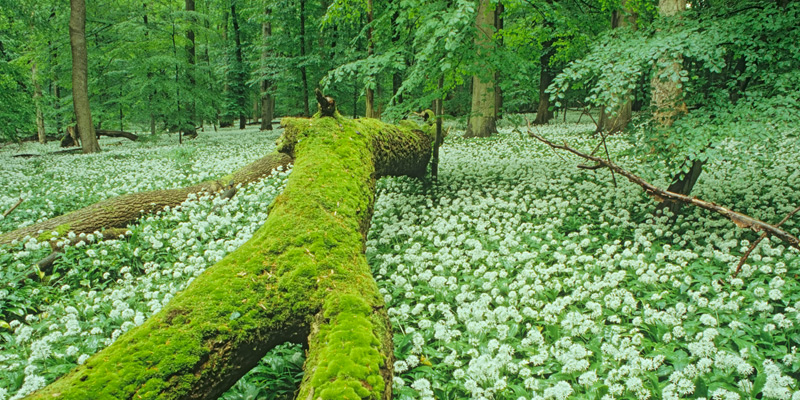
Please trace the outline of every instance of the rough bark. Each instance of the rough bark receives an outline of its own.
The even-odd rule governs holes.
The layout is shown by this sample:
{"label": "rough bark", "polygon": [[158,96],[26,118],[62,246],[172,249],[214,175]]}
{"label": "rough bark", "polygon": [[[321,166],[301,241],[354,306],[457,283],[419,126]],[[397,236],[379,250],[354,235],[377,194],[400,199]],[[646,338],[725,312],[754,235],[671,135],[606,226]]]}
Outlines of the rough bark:
{"label": "rough bark", "polygon": [[[630,122],[632,118],[632,99],[626,97],[615,110],[607,110],[605,106],[601,108],[601,113],[597,129],[599,131],[604,131],[608,133],[615,133],[624,130]],[[615,10],[612,14],[612,28],[615,29],[629,27],[634,30],[638,29],[636,24],[637,14],[630,11],[630,7],[627,0],[623,0],[621,10]]]}
{"label": "rough bark", "polygon": [[310,119],[284,118],[286,129],[278,149],[294,155],[296,163],[283,193],[273,201],[268,218],[252,239],[198,277],[158,313],[54,383],[30,396],[33,400],[57,397],[64,399],[106,398],[127,399],[215,399],[256,363],[271,348],[285,341],[308,341],[308,354],[298,399],[390,399],[393,358],[391,330],[385,307],[363,252],[373,207],[377,176],[401,174],[424,175],[430,155],[431,135],[408,123],[396,128],[373,119],[351,120],[337,116]]}
{"label": "rough bark", "polygon": [[86,9],[84,0],[70,0],[71,11],[69,25],[72,60],[73,106],[79,131],[82,135],[81,140],[84,153],[92,153],[101,151],[94,130],[89,103],[88,88],[88,59],[85,35],[85,29]]}
{"label": "rough bark", "polygon": [[[472,91],[471,110],[465,137],[487,137],[496,132],[496,105],[494,72],[490,71],[486,76],[475,75],[472,79]],[[477,34],[474,41],[476,50],[480,56],[486,56],[493,50],[492,38],[494,31],[495,15],[489,0],[480,0],[475,22]],[[489,65],[483,65],[481,69],[489,68]]]}
{"label": "rough bark", "polygon": [[0,235],[0,244],[5,244],[30,236],[42,240],[49,240],[52,231],[56,231],[62,234],[72,231],[77,234],[94,232],[109,228],[125,227],[143,215],[160,211],[167,207],[179,206],[190,194],[204,191],[215,192],[223,189],[232,184],[246,183],[256,180],[269,173],[276,167],[289,165],[291,157],[278,153],[272,153],[219,180],[205,182],[185,188],[134,193],[112,198],[95,204],[39,223]]}

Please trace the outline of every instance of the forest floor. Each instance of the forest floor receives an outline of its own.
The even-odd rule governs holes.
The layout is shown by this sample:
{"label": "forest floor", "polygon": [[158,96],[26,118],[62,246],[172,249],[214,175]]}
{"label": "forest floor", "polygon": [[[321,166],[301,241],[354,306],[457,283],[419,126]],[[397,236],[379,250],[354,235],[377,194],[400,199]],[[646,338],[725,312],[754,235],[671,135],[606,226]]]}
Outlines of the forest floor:
{"label": "forest floor", "polygon": [[[405,177],[381,179],[366,253],[388,307],[395,333],[395,399],[670,398],[800,398],[800,278],[800,254],[775,240],[764,240],[735,280],[730,277],[740,257],[757,235],[703,210],[686,207],[674,221],[651,215],[656,205],[637,186],[617,177],[617,188],[607,170],[588,171],[575,168],[582,160],[556,152],[526,135],[526,127],[502,126],[496,138],[464,140],[455,125],[442,148],[439,180],[417,180]],[[188,200],[182,206],[139,221],[124,239],[98,240],[101,234],[89,235],[85,244],[64,246],[53,273],[43,280],[30,275],[36,263],[51,253],[50,245],[27,241],[0,249],[0,400],[19,398],[57,378],[157,311],[204,270],[246,241],[266,218],[267,206],[281,190],[290,171],[283,171],[243,188],[232,199],[206,198]],[[280,132],[262,133],[253,128],[243,131],[201,132],[199,139],[178,145],[175,135],[145,136],[140,142],[103,138],[100,154],[13,158],[13,154],[53,152],[58,144],[11,146],[0,148],[0,214],[23,198],[24,202],[0,222],[1,233],[123,193],[184,186],[224,175],[271,151]],[[722,163],[708,165],[692,195],[774,223],[800,204],[800,143],[787,139],[778,152],[740,164]],[[222,397],[226,400],[291,398],[303,361],[302,348],[284,345],[267,355],[259,366]],[[593,125],[561,123],[533,129],[552,140],[591,151],[597,141],[588,137]],[[608,140],[612,160],[666,188],[667,177],[641,167],[623,152],[630,146],[618,136]],[[783,225],[797,236],[800,223],[796,219]],[[731,142],[729,151],[743,151]]]}

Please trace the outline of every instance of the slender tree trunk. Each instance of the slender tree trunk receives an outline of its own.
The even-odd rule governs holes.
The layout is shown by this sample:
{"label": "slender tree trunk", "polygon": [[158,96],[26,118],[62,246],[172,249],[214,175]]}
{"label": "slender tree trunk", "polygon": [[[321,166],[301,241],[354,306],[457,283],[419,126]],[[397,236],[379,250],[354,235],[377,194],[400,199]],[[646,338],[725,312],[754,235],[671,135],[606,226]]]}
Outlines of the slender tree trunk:
{"label": "slender tree trunk", "polygon": [[[189,84],[190,93],[195,91],[194,88],[196,82],[195,77],[196,53],[195,31],[191,28],[194,23],[195,19],[192,14],[195,10],[195,0],[185,0],[185,9],[189,15],[188,22],[191,26],[187,31],[187,43],[186,47],[188,67],[186,72]],[[187,112],[189,119],[188,124],[185,128],[185,133],[191,137],[197,137],[196,107],[196,103],[192,95],[187,104]]]}
{"label": "slender tree trunk", "polygon": [[[550,108],[550,97],[546,90],[551,84],[555,74],[550,65],[550,61],[554,51],[553,47],[554,39],[548,39],[543,44],[542,54],[540,57],[540,68],[539,101],[536,116],[534,120],[534,124],[540,125],[548,123],[553,117],[553,112]],[[553,24],[546,24],[550,26]]]}
{"label": "slender tree trunk", "polygon": [[[610,133],[614,133],[624,130],[630,122],[632,118],[632,107],[633,103],[632,98],[624,98],[618,109],[609,111],[605,107],[601,108],[601,113],[597,130]],[[623,0],[621,9],[615,10],[612,14],[612,29],[630,27],[635,31],[637,28],[636,22],[637,14],[631,11],[627,0]]]}
{"label": "slender tree trunk", "polygon": [[[377,87],[377,80],[375,76],[368,76],[366,78],[367,84],[365,92],[366,101],[365,114],[367,118],[380,118],[380,113],[375,104],[375,89],[370,85],[374,82]],[[374,53],[373,27],[372,25],[374,20],[373,15],[373,0],[367,0],[367,54],[370,58]]]}
{"label": "slender tree trunk", "polygon": [[45,144],[47,140],[42,109],[41,103],[42,91],[38,78],[37,64],[35,60],[34,60],[31,67],[32,75],[32,81],[34,89],[33,99],[36,111],[36,122],[38,139],[41,144]]}
{"label": "slender tree trunk", "polygon": [[444,77],[440,76],[437,87],[438,88],[439,96],[434,103],[434,110],[436,119],[435,122],[435,132],[431,166],[431,172],[432,176],[438,179],[439,149],[443,141],[442,126],[443,104],[443,93],[442,93],[444,82]]}
{"label": "slender tree trunk", "polygon": [[[501,75],[499,70],[495,71],[494,80],[495,86],[494,90],[495,96],[495,120],[499,120],[502,116],[503,98],[500,83]],[[504,6],[502,2],[498,0],[495,10],[495,26],[498,32],[502,31],[504,26],[504,17],[503,19]],[[501,35],[498,41],[498,46],[502,47],[504,43]]]}
{"label": "slender tree trunk", "polygon": [[[403,79],[402,71],[400,69],[396,69],[392,75],[392,92],[393,104],[396,105],[401,104],[403,101],[402,95],[397,96],[402,85]],[[392,44],[396,47],[400,40],[401,26],[393,23],[392,26]],[[400,15],[399,11],[395,11],[393,14],[393,21],[398,20]]]}
{"label": "slender tree trunk", "polygon": [[307,69],[305,65],[306,49],[306,32],[305,0],[300,0],[300,42],[300,53],[302,65],[300,68],[302,85],[302,89],[304,112],[304,116],[311,116],[309,105],[309,93],[307,73]]}
{"label": "slender tree trunk", "polygon": [[88,87],[88,59],[85,32],[86,9],[84,0],[70,0],[71,12],[69,26],[72,60],[73,104],[77,123],[77,127],[81,140],[84,153],[92,153],[101,151],[94,130],[89,102]]}
{"label": "slender tree trunk", "polygon": [[247,116],[245,111],[246,107],[245,84],[246,77],[244,71],[244,65],[241,41],[241,35],[236,10],[235,3],[231,3],[231,18],[233,27],[235,47],[236,66],[236,70],[234,75],[236,80],[236,87],[235,96],[237,100],[237,104],[239,119],[239,129],[245,129]]}
{"label": "slender tree trunk", "polygon": [[[266,70],[262,76],[262,80],[260,84],[261,96],[261,123],[260,130],[272,130],[272,120],[274,117],[274,103],[272,95],[272,83]],[[271,8],[265,8],[265,21],[262,25],[262,46],[264,46],[261,55],[261,65],[262,69],[266,69],[269,56],[268,45],[272,35],[272,28],[270,18],[271,12]]]}
{"label": "slender tree trunk", "polygon": [[[478,75],[473,76],[471,110],[465,137],[487,137],[496,132],[496,96],[495,91],[494,72],[490,72],[486,76],[482,77]],[[492,39],[495,27],[495,14],[491,7],[491,0],[480,0],[476,16],[476,36],[474,40],[475,47],[480,59],[492,51],[493,47]],[[482,70],[490,67],[487,65],[482,65]]]}

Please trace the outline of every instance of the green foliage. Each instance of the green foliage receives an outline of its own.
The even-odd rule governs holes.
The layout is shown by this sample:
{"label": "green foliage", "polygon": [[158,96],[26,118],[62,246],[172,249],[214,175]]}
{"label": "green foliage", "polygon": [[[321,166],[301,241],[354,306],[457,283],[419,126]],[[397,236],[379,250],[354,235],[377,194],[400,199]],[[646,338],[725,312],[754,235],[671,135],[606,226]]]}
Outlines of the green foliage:
{"label": "green foliage", "polygon": [[234,386],[221,396],[220,400],[292,400],[303,375],[302,367],[305,359],[301,345],[287,343],[276,347],[265,355],[258,364],[237,382]]}
{"label": "green foliage", "polygon": [[[586,87],[590,90],[585,102],[594,106],[604,106],[612,110],[635,96],[640,100],[647,100],[647,88],[640,87],[641,83],[655,79],[676,81],[683,92],[683,98],[690,111],[668,130],[652,125],[646,117],[640,121],[641,129],[634,130],[629,140],[638,144],[632,151],[641,159],[660,166],[661,170],[671,175],[687,171],[690,164],[686,160],[735,159],[748,156],[746,152],[732,153],[725,149],[725,143],[731,141],[747,148],[755,146],[772,146],[777,133],[795,131],[800,118],[800,97],[796,89],[800,83],[800,49],[797,45],[800,35],[795,28],[800,9],[796,3],[782,9],[770,1],[749,1],[688,11],[678,20],[661,20],[648,29],[641,29],[637,32],[621,29],[608,33],[596,44],[588,56],[570,65],[556,80],[550,89],[557,106],[561,105],[569,89]],[[665,66],[678,59],[683,61],[679,72],[655,76],[657,71],[669,71]]]}

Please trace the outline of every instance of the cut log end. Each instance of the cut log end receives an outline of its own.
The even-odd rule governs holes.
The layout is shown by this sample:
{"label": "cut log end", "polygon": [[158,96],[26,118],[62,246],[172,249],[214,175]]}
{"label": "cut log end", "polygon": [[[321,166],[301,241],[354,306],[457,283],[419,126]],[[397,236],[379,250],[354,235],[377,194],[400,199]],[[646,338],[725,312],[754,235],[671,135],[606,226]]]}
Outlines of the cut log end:
{"label": "cut log end", "polygon": [[315,92],[321,117],[334,117],[336,113],[336,104],[333,98],[328,96],[324,96],[320,89],[318,87]]}

